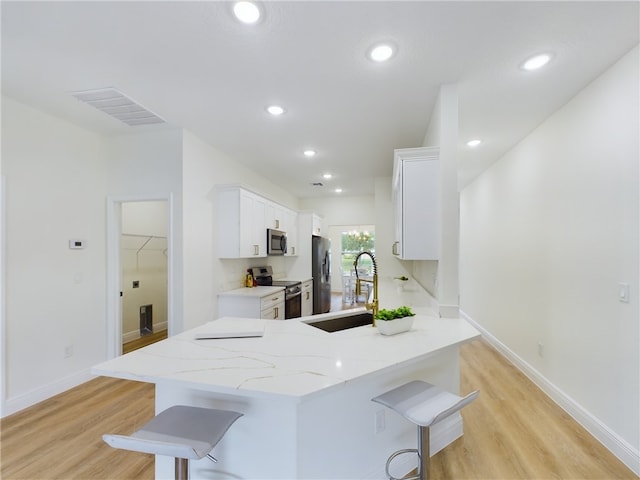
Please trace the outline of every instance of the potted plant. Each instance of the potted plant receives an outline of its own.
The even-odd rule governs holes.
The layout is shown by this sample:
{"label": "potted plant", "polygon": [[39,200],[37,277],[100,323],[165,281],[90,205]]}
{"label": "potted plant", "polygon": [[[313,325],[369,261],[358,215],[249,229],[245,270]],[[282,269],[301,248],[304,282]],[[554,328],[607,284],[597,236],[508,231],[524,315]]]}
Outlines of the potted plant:
{"label": "potted plant", "polygon": [[376,326],[381,334],[386,335],[392,335],[410,330],[415,314],[411,311],[410,307],[402,306],[394,310],[380,309],[375,317],[376,322]]}

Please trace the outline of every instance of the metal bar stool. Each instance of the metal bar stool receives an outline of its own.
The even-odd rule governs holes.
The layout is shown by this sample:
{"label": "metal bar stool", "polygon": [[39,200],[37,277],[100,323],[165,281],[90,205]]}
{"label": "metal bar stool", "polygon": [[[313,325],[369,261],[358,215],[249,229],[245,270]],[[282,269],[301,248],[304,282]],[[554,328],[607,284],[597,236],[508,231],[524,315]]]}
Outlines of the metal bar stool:
{"label": "metal bar stool", "polygon": [[[403,480],[414,479],[427,480],[429,476],[430,462],[430,427],[440,421],[463,408],[475,399],[479,395],[479,391],[475,391],[463,397],[450,393],[438,387],[423,381],[411,381],[372,399],[372,401],[379,403],[395,411],[418,426],[418,442],[417,449],[404,449],[396,451],[387,460],[385,471],[390,480]],[[397,456],[406,453],[417,453],[419,460],[418,471],[417,475],[404,477],[400,479],[393,477],[389,472],[389,467],[393,459]]]}
{"label": "metal bar stool", "polygon": [[149,422],[130,436],[107,434],[103,435],[103,440],[112,447],[127,450],[153,454],[171,456],[175,458],[175,480],[187,480],[189,476],[188,469],[188,459],[200,459],[206,456],[216,463],[217,461],[210,453],[232,424],[244,414],[232,411],[186,406],[173,406],[157,415]]}

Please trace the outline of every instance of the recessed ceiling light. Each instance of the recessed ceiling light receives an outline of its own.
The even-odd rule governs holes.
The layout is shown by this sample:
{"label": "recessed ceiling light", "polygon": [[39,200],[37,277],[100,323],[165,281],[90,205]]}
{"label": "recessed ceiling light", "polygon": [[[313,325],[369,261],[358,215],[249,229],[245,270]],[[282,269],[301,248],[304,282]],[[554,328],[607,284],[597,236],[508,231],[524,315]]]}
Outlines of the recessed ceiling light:
{"label": "recessed ceiling light", "polygon": [[474,139],[467,142],[467,146],[472,147],[472,148],[475,147],[479,146],[482,142],[480,139]]}
{"label": "recessed ceiling light", "polygon": [[316,155],[316,151],[309,149],[308,149],[303,152],[303,153],[306,157],[310,158]]}
{"label": "recessed ceiling light", "polygon": [[392,44],[387,43],[383,43],[373,46],[369,51],[368,55],[370,59],[376,62],[383,62],[389,60],[395,53],[395,49]]}
{"label": "recessed ceiling light", "polygon": [[286,110],[282,107],[277,105],[272,105],[266,108],[267,112],[274,116],[278,116],[284,114]]}
{"label": "recessed ceiling light", "polygon": [[337,188],[333,191],[336,193],[342,193],[343,189],[342,191],[342,188]]}
{"label": "recessed ceiling light", "polygon": [[332,178],[332,174],[328,173],[324,173],[326,174],[323,174],[323,178],[326,179],[330,179]]}
{"label": "recessed ceiling light", "polygon": [[525,70],[530,71],[536,70],[546,65],[551,59],[551,54],[546,53],[542,54],[539,54],[532,57],[527,60],[521,64],[521,68]]}
{"label": "recessed ceiling light", "polygon": [[234,4],[233,9],[234,14],[238,20],[242,22],[247,24],[251,24],[255,23],[259,20],[261,12],[257,5],[255,3],[248,1],[239,1]]}

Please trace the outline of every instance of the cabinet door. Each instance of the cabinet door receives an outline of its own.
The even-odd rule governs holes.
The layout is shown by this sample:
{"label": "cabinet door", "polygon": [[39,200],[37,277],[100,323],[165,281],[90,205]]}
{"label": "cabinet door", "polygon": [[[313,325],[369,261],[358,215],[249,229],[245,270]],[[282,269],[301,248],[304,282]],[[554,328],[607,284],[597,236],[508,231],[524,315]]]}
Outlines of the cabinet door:
{"label": "cabinet door", "polygon": [[324,232],[323,223],[323,219],[319,216],[314,214],[312,217],[312,235],[322,236]]}
{"label": "cabinet door", "polygon": [[282,219],[283,229],[287,235],[287,256],[297,256],[298,252],[298,236],[297,213],[291,210],[282,210]]}
{"label": "cabinet door", "polygon": [[252,222],[251,229],[251,244],[254,248],[253,252],[253,256],[264,257],[267,253],[267,245],[265,217],[266,201],[260,197],[254,195],[251,213]]}
{"label": "cabinet door", "polygon": [[402,178],[403,162],[396,160],[394,167],[392,191],[392,203],[394,218],[394,242],[392,246],[392,254],[401,257],[402,247],[403,222],[402,201],[403,196],[402,183]]}
{"label": "cabinet door", "polygon": [[[240,208],[238,212],[239,224],[239,246],[240,250],[239,255],[241,257],[249,257],[257,255],[257,248],[253,241],[253,206],[254,201],[252,196],[247,192],[242,192],[240,196]],[[224,204],[221,208],[225,208]]]}
{"label": "cabinet door", "polygon": [[286,303],[282,302],[277,304],[269,306],[261,311],[261,318],[271,320],[285,320],[285,304]]}
{"label": "cabinet door", "polygon": [[301,313],[301,316],[309,316],[313,314],[313,282],[312,281],[308,282],[305,282],[302,287]]}
{"label": "cabinet door", "polygon": [[218,233],[219,239],[218,254],[220,258],[238,258],[261,257],[266,256],[266,246],[265,203],[264,199],[248,191],[238,188],[227,188],[218,192]]}
{"label": "cabinet door", "polygon": [[[241,258],[256,257],[262,257],[266,256],[266,228],[264,223],[265,215],[265,202],[261,198],[246,191],[241,191],[240,198],[240,209],[238,213],[239,221],[239,255]],[[226,208],[223,204],[220,208]]]}
{"label": "cabinet door", "polygon": [[395,226],[395,240],[392,252],[400,258],[410,260],[439,260],[440,232],[440,183],[438,150],[434,148],[397,150],[394,168],[393,191]]}

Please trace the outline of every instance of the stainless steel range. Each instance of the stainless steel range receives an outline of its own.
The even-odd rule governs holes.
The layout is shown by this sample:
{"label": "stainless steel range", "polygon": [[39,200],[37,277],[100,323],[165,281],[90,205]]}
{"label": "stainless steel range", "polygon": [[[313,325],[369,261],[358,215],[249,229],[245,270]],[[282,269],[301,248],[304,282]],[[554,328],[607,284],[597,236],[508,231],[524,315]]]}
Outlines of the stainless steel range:
{"label": "stainless steel range", "polygon": [[301,316],[301,281],[285,280],[273,280],[272,266],[265,266],[263,267],[253,267],[251,270],[257,285],[266,286],[280,286],[285,287],[285,319],[297,318]]}

